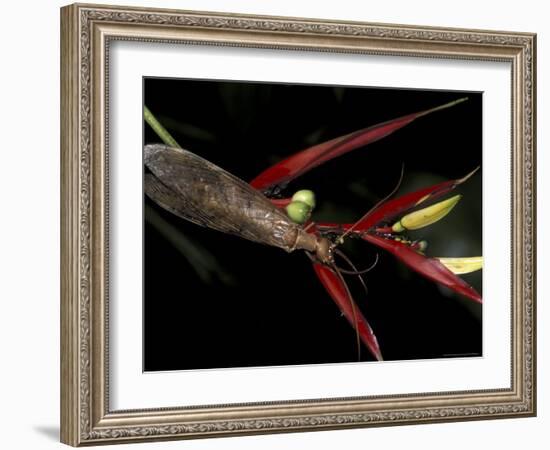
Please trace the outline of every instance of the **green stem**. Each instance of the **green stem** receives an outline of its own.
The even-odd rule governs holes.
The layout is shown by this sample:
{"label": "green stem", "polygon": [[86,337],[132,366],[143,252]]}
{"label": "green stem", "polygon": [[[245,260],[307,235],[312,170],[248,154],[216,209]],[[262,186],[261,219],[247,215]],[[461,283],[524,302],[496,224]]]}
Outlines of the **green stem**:
{"label": "green stem", "polygon": [[181,146],[177,142],[158,120],[144,104],[144,119],[151,127],[161,139],[165,144],[172,147],[181,148]]}

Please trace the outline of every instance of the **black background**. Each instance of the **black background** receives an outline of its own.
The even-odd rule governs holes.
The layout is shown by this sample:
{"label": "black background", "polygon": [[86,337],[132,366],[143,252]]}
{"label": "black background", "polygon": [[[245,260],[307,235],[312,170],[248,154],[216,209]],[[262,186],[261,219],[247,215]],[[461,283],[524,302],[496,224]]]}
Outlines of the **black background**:
{"label": "black background", "polygon": [[[183,147],[211,161],[247,181],[282,158],[311,145],[363,128],[467,96],[468,102],[423,117],[386,138],[331,161],[290,183],[286,192],[290,195],[300,188],[314,189],[319,202],[312,219],[339,222],[353,222],[395,187],[403,162],[406,172],[397,196],[447,179],[460,178],[482,163],[482,94],[475,93],[186,80],[144,78],[144,102]],[[144,196],[146,203],[144,241],[144,371],[348,362],[357,362],[356,334],[318,281],[307,257],[301,252],[289,253],[197,226],[164,211]],[[361,268],[369,265],[378,251],[380,260],[376,268],[366,276],[369,292],[367,297],[354,277],[348,277],[350,289],[376,334],[385,360],[399,360],[481,355],[481,306],[416,274],[389,254],[363,241],[348,241],[342,249]],[[414,238],[428,239],[428,256],[481,256],[481,171],[456,190],[464,196],[447,218],[409,235]],[[481,293],[481,272],[462,276]],[[144,144],[161,142],[149,126],[144,126]],[[371,360],[367,350],[362,348],[362,360]]]}

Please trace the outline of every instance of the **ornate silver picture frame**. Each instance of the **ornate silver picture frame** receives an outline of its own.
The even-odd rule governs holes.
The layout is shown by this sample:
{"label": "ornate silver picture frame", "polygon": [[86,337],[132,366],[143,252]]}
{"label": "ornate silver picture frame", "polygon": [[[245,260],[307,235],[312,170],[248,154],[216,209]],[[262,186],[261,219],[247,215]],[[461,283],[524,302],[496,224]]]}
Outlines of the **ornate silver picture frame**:
{"label": "ornate silver picture frame", "polygon": [[[536,76],[536,35],[528,33],[423,27],[261,16],[76,4],[61,8],[61,406],[61,442],[74,446],[285,432],[531,416],[536,415],[536,341],[535,337],[536,235],[536,161],[535,98]],[[386,388],[384,395],[359,391],[352,395],[329,394],[307,398],[285,397],[278,401],[260,394],[252,401],[165,403],[161,399],[152,407],[129,408],[114,406],[113,360],[122,356],[113,351],[113,320],[110,287],[113,281],[109,263],[114,248],[110,239],[110,218],[113,213],[109,193],[117,173],[109,163],[112,156],[109,139],[112,131],[110,99],[113,95],[110,77],[114,56],[112,46],[119,41],[189,48],[207,46],[218,49],[249,49],[265,51],[266,58],[279,52],[291,52],[297,60],[305,55],[354,55],[358,58],[381,56],[388,58],[408,58],[411,63],[422,65],[432,61],[459,61],[466,69],[477,62],[503,63],[509,68],[509,148],[489,148],[511,161],[507,181],[494,190],[509,193],[509,223],[501,224],[509,237],[509,298],[489,298],[489,302],[501,301],[506,309],[507,363],[501,375],[510,382],[463,389],[432,388],[402,392]],[[484,189],[484,204],[491,203],[493,189]],[[399,362],[392,365],[398,371]]]}

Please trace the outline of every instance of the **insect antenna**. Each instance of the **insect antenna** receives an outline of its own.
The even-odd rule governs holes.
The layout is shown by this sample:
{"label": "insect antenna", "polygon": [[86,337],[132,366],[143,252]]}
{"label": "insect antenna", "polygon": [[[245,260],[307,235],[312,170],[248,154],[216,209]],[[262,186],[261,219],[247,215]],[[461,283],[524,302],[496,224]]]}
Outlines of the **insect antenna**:
{"label": "insect antenna", "polygon": [[339,237],[335,243],[333,249],[337,245],[343,242],[344,237],[346,236],[354,230],[358,224],[368,216],[382,204],[385,202],[395,194],[401,185],[403,179],[404,171],[404,163],[402,163],[400,175],[397,183],[393,190],[390,193],[380,200],[370,209],[358,220]]}
{"label": "insect antenna", "polygon": [[362,280],[361,275],[362,275],[371,271],[377,264],[379,260],[379,256],[377,252],[375,256],[375,261],[368,267],[366,269],[358,270],[348,257],[344,253],[338,249],[332,250],[340,257],[345,260],[347,264],[351,267],[352,270],[347,270],[337,266],[341,273],[345,274],[354,275],[358,275]]}
{"label": "insect antenna", "polygon": [[[357,271],[356,267],[352,262],[342,251],[336,250],[337,254],[345,260],[345,261],[355,272],[348,271],[351,273],[357,274],[359,280],[362,285],[365,292],[365,296],[368,297],[368,289],[365,281],[361,274],[372,270],[376,266],[379,260],[379,256],[376,252],[375,262],[368,268],[362,272]],[[345,271],[341,273],[346,273]]]}

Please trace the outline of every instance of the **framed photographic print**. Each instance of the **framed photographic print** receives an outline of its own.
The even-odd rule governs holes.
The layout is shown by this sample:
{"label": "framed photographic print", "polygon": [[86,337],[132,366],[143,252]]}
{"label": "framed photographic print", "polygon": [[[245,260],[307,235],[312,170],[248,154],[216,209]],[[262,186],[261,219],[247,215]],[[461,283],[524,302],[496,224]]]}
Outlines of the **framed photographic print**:
{"label": "framed photographic print", "polygon": [[62,59],[62,380],[62,441],[73,446],[144,441],[535,415],[535,38],[534,34],[437,28],[73,4],[61,9]]}

